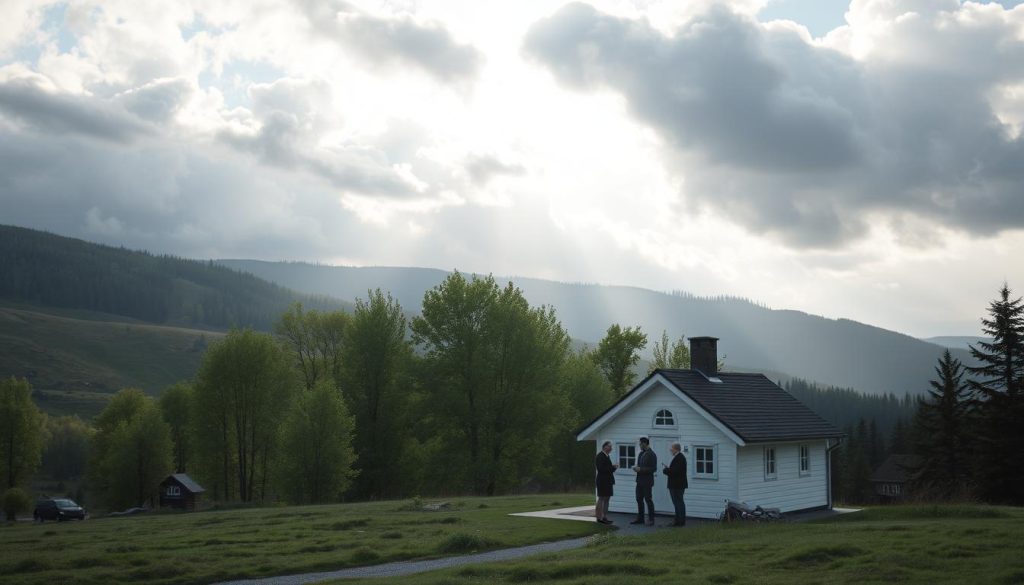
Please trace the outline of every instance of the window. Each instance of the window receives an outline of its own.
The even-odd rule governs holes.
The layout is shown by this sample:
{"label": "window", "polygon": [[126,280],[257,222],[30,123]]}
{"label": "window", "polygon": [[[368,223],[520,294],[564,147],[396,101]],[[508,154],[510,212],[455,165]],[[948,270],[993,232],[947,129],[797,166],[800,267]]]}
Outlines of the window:
{"label": "window", "polygon": [[672,412],[666,409],[663,409],[656,412],[654,420],[654,426],[659,427],[674,427],[675,423],[674,416]]}
{"label": "window", "polygon": [[618,454],[618,465],[620,470],[628,470],[636,465],[636,445],[630,444],[617,444]]}
{"label": "window", "polygon": [[717,479],[716,448],[713,446],[694,446],[694,478]]}
{"label": "window", "polygon": [[776,452],[774,447],[764,447],[764,470],[765,480],[772,480],[777,479],[776,456]]}
{"label": "window", "polygon": [[180,496],[180,487],[172,485],[167,487],[166,495],[171,496]]}
{"label": "window", "polygon": [[800,445],[799,450],[799,471],[800,475],[810,475],[810,467],[809,446],[805,445]]}

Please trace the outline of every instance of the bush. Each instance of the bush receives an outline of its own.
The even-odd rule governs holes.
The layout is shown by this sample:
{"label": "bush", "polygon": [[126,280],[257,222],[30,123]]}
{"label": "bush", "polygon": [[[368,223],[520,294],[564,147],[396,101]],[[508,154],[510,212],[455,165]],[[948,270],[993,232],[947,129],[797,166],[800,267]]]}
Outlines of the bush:
{"label": "bush", "polygon": [[31,499],[25,491],[19,488],[10,488],[3,495],[2,503],[4,512],[8,521],[14,521],[18,512],[27,513],[31,508]]}

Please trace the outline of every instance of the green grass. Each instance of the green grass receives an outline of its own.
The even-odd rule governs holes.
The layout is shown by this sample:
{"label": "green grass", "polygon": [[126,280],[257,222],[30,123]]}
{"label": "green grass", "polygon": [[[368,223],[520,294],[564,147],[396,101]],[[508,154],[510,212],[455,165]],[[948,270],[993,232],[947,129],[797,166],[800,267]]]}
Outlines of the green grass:
{"label": "green grass", "polygon": [[433,512],[409,511],[408,501],[318,506],[256,508],[208,512],[92,519],[82,522],[36,524],[24,523],[0,525],[0,580],[6,585],[66,583],[208,583],[221,580],[329,570],[403,560],[432,558],[583,536],[605,529],[595,524],[508,516],[512,513],[589,504],[591,495],[556,495],[450,499],[452,509]]}
{"label": "green grass", "polygon": [[77,414],[87,419],[96,415],[113,393],[124,387],[139,387],[151,394],[156,394],[169,384],[193,378],[202,357],[202,337],[208,343],[222,337],[223,333],[122,321],[114,317],[85,312],[59,311],[0,301],[0,377],[26,377],[35,389],[34,398],[41,409],[52,415]]}
{"label": "green grass", "polygon": [[616,585],[629,582],[652,584],[702,583],[761,584],[980,583],[1007,584],[1024,583],[1024,509],[968,505],[935,506],[929,505],[874,508],[832,520],[802,524],[712,524],[680,530],[661,530],[649,536],[621,537],[610,532],[583,549],[501,563],[474,565],[402,578],[403,585],[528,583],[570,585]]}

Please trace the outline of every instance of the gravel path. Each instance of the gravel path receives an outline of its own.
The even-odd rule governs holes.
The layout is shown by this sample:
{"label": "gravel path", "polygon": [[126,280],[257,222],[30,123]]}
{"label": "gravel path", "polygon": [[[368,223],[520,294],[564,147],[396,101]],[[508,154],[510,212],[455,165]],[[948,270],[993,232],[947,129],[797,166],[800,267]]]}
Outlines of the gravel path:
{"label": "gravel path", "polygon": [[472,564],[510,560],[541,553],[556,552],[583,547],[592,536],[539,544],[468,555],[421,561],[411,561],[388,563],[374,566],[358,567],[334,571],[233,581],[221,583],[217,585],[301,585],[320,582],[334,579],[372,577],[394,577]]}

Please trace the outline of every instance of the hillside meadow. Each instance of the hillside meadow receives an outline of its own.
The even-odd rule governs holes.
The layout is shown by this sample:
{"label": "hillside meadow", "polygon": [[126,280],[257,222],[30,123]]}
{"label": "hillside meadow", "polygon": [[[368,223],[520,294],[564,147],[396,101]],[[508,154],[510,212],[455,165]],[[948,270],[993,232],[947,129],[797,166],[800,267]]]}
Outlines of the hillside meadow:
{"label": "hillside meadow", "polygon": [[[833,519],[806,523],[736,524],[709,524],[683,529],[664,529],[647,536],[620,537],[611,532],[599,536],[586,548],[556,554],[540,555],[517,561],[469,566],[402,578],[403,585],[451,585],[519,583],[573,585],[617,585],[642,581],[645,585],[689,583],[737,584],[845,584],[898,583],[1013,584],[1024,583],[1024,509],[982,506],[894,506],[867,510]],[[334,583],[380,583],[372,580],[343,580]]]}
{"label": "hillside meadow", "polygon": [[607,530],[595,524],[508,516],[512,513],[583,505],[592,502],[590,495],[566,494],[488,498],[450,498],[447,510],[422,511],[423,502],[409,500],[315,506],[268,507],[186,513],[161,513],[114,518],[97,518],[79,522],[37,524],[28,522],[0,524],[0,574],[4,585],[141,583],[154,584],[210,583],[224,580],[328,570],[405,560],[434,558],[578,537]]}

